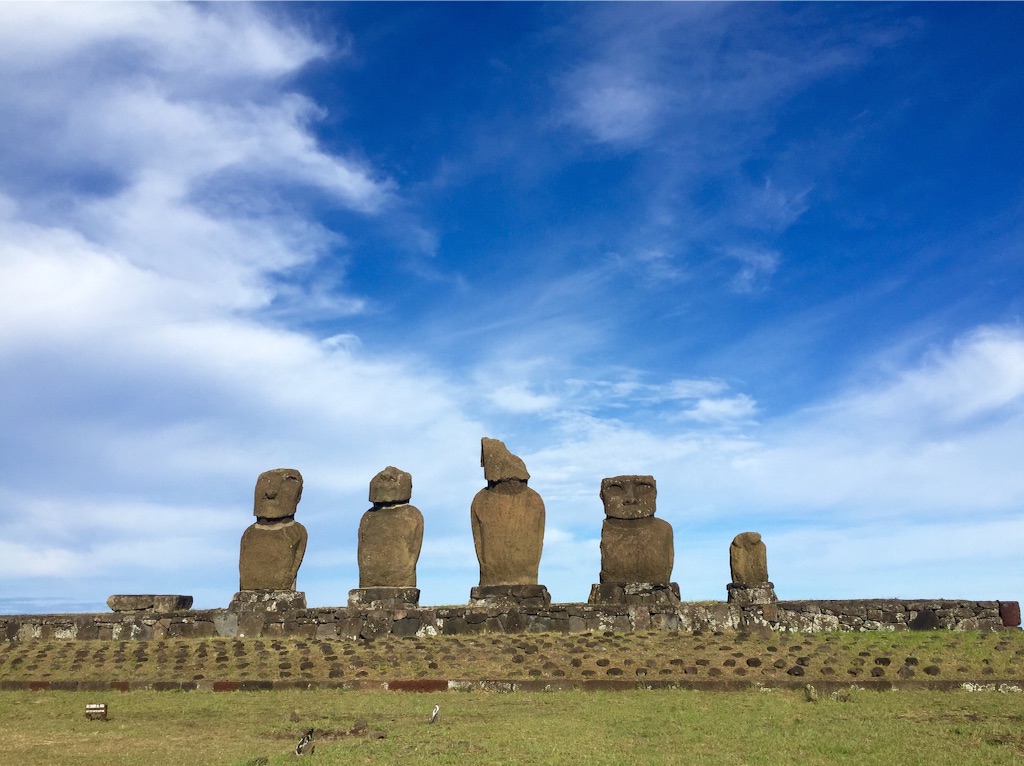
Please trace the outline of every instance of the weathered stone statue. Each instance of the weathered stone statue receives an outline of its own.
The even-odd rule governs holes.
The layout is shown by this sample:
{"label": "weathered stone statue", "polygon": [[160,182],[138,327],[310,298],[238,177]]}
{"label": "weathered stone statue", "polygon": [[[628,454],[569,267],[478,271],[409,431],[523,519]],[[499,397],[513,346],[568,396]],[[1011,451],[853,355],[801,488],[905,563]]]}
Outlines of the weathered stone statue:
{"label": "weathered stone statue", "polygon": [[508,451],[503,442],[485,437],[481,440],[481,461],[487,486],[476,494],[471,505],[471,521],[476,552],[480,568],[479,586],[471,590],[471,603],[515,603],[523,605],[539,605],[551,603],[546,587],[538,584],[538,573],[543,544],[545,520],[545,506],[539,494],[527,485],[530,475],[521,459]]}
{"label": "weathered stone statue", "polygon": [[244,531],[241,541],[239,562],[240,592],[232,602],[232,608],[305,608],[305,596],[296,591],[297,573],[303,559],[308,537],[306,529],[294,519],[303,486],[301,473],[293,469],[275,469],[260,474],[255,487],[254,513],[258,520]]}
{"label": "weathered stone statue", "polygon": [[727,587],[728,601],[746,605],[775,603],[777,599],[774,592],[774,586],[769,580],[767,567],[766,548],[758,532],[744,532],[734,538],[729,548],[730,560],[731,582]]}
{"label": "weathered stone statue", "polygon": [[753,584],[766,582],[769,580],[767,568],[766,547],[761,538],[760,534],[756,532],[745,532],[735,536],[729,548],[731,579],[734,584]]}
{"label": "weathered stone statue", "polygon": [[602,528],[600,584],[593,585],[589,602],[662,603],[677,603],[679,599],[678,585],[670,582],[674,561],[674,539],[671,524],[655,517],[657,491],[654,476],[627,475],[602,479],[600,495],[606,515]]}
{"label": "weathered stone statue", "polygon": [[371,480],[369,494],[373,507],[364,513],[359,525],[357,554],[360,574],[360,587],[349,592],[349,605],[392,608],[417,606],[420,592],[416,587],[416,567],[422,544],[424,524],[422,513],[409,503],[412,491],[412,479],[411,474],[389,465]]}

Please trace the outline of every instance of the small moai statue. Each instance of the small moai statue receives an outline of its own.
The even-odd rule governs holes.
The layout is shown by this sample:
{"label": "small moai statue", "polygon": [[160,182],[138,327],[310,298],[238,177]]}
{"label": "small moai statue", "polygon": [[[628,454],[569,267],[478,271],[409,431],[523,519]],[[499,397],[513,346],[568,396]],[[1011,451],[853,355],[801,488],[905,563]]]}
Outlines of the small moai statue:
{"label": "small moai statue", "polygon": [[655,518],[657,489],[654,477],[647,475],[625,475],[602,479],[600,495],[606,517],[602,525],[600,583],[592,586],[590,603],[675,604],[679,602],[678,584],[670,582],[674,561],[674,538],[671,524],[664,520]]}
{"label": "small moai statue", "polygon": [[308,537],[306,529],[294,517],[302,493],[303,481],[300,471],[282,468],[264,472],[258,477],[254,495],[254,515],[258,518],[242,535],[239,560],[240,590],[233,599],[230,608],[236,610],[260,610],[273,611],[306,608],[305,594],[296,591],[297,574],[305,552]]}
{"label": "small moai statue", "polygon": [[769,581],[767,565],[766,547],[759,532],[744,532],[734,538],[729,549],[731,578],[732,582],[727,586],[728,601],[742,606],[772,604],[777,601],[773,584]]}
{"label": "small moai statue", "polygon": [[357,555],[359,567],[359,588],[349,591],[349,607],[360,606],[374,608],[409,608],[418,606],[420,593],[416,586],[416,567],[422,545],[424,521],[420,510],[409,503],[412,492],[412,477],[409,473],[389,465],[370,481],[369,499],[374,506],[364,513],[359,523]]}
{"label": "small moai statue", "polygon": [[471,589],[470,603],[485,605],[511,604],[525,606],[542,606],[550,603],[550,596],[545,586],[538,584],[539,565],[542,553],[545,521],[545,506],[539,494],[527,485],[530,475],[521,459],[510,452],[500,440],[483,437],[481,441],[481,461],[487,486],[476,494],[471,504],[471,521],[475,547],[480,569],[480,585]]}

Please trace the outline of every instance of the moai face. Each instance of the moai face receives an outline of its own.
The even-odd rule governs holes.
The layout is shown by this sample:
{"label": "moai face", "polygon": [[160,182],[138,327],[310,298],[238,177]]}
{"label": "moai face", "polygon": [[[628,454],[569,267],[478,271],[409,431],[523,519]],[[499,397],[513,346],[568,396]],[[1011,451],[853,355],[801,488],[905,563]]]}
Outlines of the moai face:
{"label": "moai face", "polygon": [[656,506],[656,483],[653,476],[628,475],[606,478],[602,480],[600,496],[604,504],[606,516],[610,518],[625,519],[636,519],[654,516]]}
{"label": "moai face", "polygon": [[255,489],[254,515],[260,518],[279,519],[294,515],[301,497],[303,482],[301,473],[294,469],[275,469],[262,473],[258,478]]}
{"label": "moai face", "polygon": [[406,503],[411,499],[412,487],[412,478],[410,473],[401,470],[392,466],[388,466],[371,480],[369,490],[369,501],[375,504],[385,504]]}

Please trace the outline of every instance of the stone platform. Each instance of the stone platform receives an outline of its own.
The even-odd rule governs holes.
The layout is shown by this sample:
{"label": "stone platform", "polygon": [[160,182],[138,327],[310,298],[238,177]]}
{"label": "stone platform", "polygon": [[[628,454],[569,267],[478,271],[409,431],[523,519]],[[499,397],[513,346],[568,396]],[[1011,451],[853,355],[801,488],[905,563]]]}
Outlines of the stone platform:
{"label": "stone platform", "polygon": [[605,604],[610,603],[632,605],[678,605],[680,601],[680,591],[677,583],[598,583],[592,585],[588,603],[595,604]]}
{"label": "stone platform", "polygon": [[348,602],[348,607],[380,609],[399,609],[418,608],[420,595],[420,589],[413,587],[376,587],[353,589],[349,591]]}
{"label": "stone platform", "polygon": [[481,607],[519,607],[527,609],[548,607],[551,602],[550,595],[545,585],[492,585],[488,586],[475,586],[471,588],[470,599],[470,606]]}
{"label": "stone platform", "polygon": [[0,643],[0,689],[107,691],[136,689],[237,691],[293,688],[400,689],[410,691],[441,691],[447,688],[492,688],[506,691],[536,683],[542,688],[683,688],[718,689],[814,685],[821,692],[824,684],[881,684],[880,688],[925,688],[1011,684],[1024,689],[1024,631],[1006,630],[997,633],[936,631],[901,637],[859,632],[837,641],[835,634],[780,633],[752,630],[688,633],[653,630],[636,632],[594,631],[587,633],[487,633],[440,635],[430,638],[385,636],[374,639],[289,637],[260,638],[220,637],[122,641],[35,640]]}
{"label": "stone platform", "polygon": [[1014,601],[910,600],[877,600],[781,601],[775,604],[744,606],[719,602],[682,602],[678,604],[594,604],[568,603],[529,607],[513,605],[431,607],[415,609],[373,609],[362,607],[329,607],[273,611],[217,609],[167,613],[122,613],[0,616],[0,641],[25,641],[37,639],[144,640],[166,638],[296,636],[371,640],[388,636],[404,637],[485,633],[573,633],[590,631],[617,632],[660,630],[686,633],[754,629],[811,633],[834,631],[907,630],[917,628],[969,631],[1020,627],[1019,603]]}

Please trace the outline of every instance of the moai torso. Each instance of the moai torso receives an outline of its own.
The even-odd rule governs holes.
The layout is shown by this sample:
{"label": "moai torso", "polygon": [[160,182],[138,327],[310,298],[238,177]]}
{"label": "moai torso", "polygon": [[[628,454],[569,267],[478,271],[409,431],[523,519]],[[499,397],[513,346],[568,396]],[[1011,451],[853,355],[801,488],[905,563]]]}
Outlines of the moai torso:
{"label": "moai torso", "polygon": [[602,526],[600,582],[639,583],[665,583],[670,581],[674,560],[673,530],[669,523],[661,519],[649,517],[632,520],[606,518]]}
{"label": "moai torso", "polygon": [[766,547],[761,538],[760,534],[756,532],[745,532],[736,536],[730,546],[730,566],[732,582],[736,584],[761,584],[769,581],[766,558]]}
{"label": "moai torso", "polygon": [[281,524],[253,524],[243,532],[240,551],[240,590],[295,590],[298,570],[303,558],[308,538],[306,529],[298,522],[292,521]]}
{"label": "moai torso", "polygon": [[529,475],[521,459],[509,452],[499,440],[483,438],[481,464],[484,468],[488,486],[477,493],[471,505],[471,518],[474,541],[480,569],[480,586],[503,585],[537,585],[542,551],[545,521],[545,506],[539,494],[527,485]]}
{"label": "moai torso", "polygon": [[672,526],[667,522],[654,517],[656,505],[656,483],[652,476],[618,476],[602,480],[601,497],[604,503],[606,518],[602,526],[600,582],[605,583],[666,583],[670,581],[674,560],[674,542]]}
{"label": "moai torso", "polygon": [[308,537],[306,529],[293,519],[302,492],[302,478],[300,473],[292,469],[276,469],[262,473],[256,483],[254,509],[258,521],[245,530],[241,539],[239,563],[240,590],[295,590],[298,570],[303,559]]}
{"label": "moai torso", "polygon": [[390,466],[371,480],[369,499],[375,506],[364,513],[359,524],[357,553],[360,577],[360,588],[389,587],[416,587],[416,566],[421,549],[424,525],[423,517],[419,509],[409,504],[412,489],[411,474]]}

